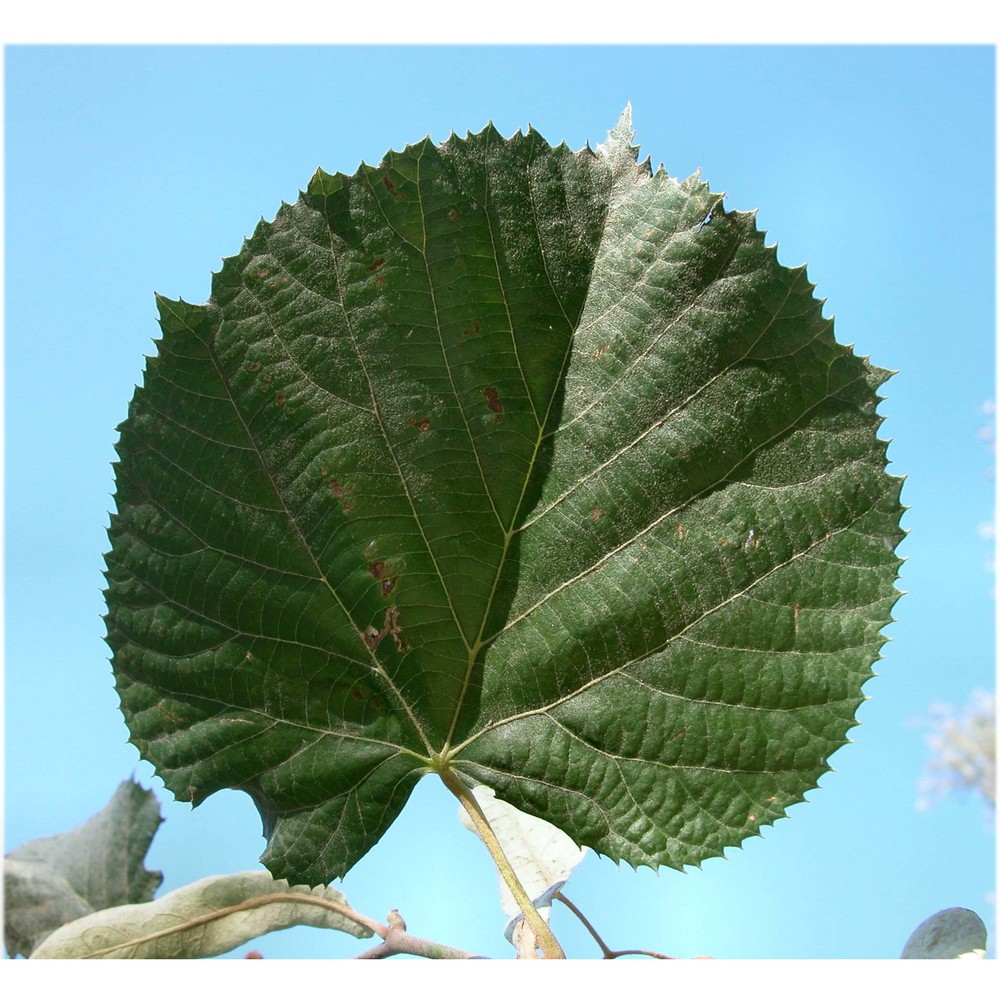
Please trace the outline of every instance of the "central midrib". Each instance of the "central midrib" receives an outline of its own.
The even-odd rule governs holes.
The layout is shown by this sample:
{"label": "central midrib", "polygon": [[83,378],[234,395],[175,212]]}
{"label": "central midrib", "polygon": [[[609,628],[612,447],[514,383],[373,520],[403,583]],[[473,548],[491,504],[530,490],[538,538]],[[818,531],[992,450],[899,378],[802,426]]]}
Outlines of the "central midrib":
{"label": "central midrib", "polygon": [[[492,258],[496,268],[497,282],[502,296],[514,354],[537,429],[534,445],[510,524],[504,526],[498,515],[503,533],[502,549],[475,641],[467,647],[466,668],[453,716],[440,756],[446,761],[452,756],[451,745],[480,653],[491,640],[483,638],[509,552],[529,484],[532,479],[554,402],[564,381],[573,346],[574,334],[586,306],[586,295],[575,322],[570,319],[556,290],[546,261],[544,242],[537,225],[537,213],[533,201],[529,215],[534,226],[547,281],[569,329],[566,347],[558,376],[554,381],[543,419],[539,420],[532,393],[521,361],[513,319],[503,281],[499,254],[490,211],[489,171],[484,169],[487,180],[484,210],[493,251]],[[588,289],[600,252],[607,219],[606,213],[585,285]],[[439,324],[438,330],[446,365],[447,358]],[[469,434],[478,464],[479,460],[470,428]],[[489,492],[480,462],[480,469],[485,491]],[[421,220],[425,220],[421,201]],[[432,287],[428,266],[428,284]],[[456,392],[456,400],[461,411],[461,405]],[[530,183],[527,189],[531,198]]]}

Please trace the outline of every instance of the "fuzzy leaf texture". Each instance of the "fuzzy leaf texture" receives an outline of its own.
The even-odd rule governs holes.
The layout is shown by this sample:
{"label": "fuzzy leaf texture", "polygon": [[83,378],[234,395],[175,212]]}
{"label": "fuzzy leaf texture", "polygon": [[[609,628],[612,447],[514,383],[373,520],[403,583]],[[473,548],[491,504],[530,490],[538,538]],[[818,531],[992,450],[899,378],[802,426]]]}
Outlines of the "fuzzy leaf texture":
{"label": "fuzzy leaf texture", "polygon": [[910,936],[900,957],[904,959],[932,959],[963,960],[984,958],[987,945],[987,931],[982,919],[973,910],[956,907],[939,911],[922,922]]}
{"label": "fuzzy leaf texture", "polygon": [[188,959],[218,956],[266,933],[299,925],[344,931],[358,937],[370,937],[373,933],[348,915],[352,912],[344,896],[330,887],[291,886],[259,870],[211,877],[184,886],[152,902],[119,906],[89,914],[58,929],[30,956],[34,959]]}
{"label": "fuzzy leaf texture", "polygon": [[95,911],[151,900],[163,878],[162,873],[147,870],[143,864],[151,842],[162,820],[155,795],[132,780],[122,782],[106,807],[83,825],[67,833],[30,841],[4,858],[4,940],[10,956],[31,955],[35,948],[59,927]]}
{"label": "fuzzy leaf texture", "polygon": [[317,885],[344,874],[387,830],[422,775],[447,767],[599,852],[634,865],[695,865],[758,832],[814,787],[853,723],[896,596],[901,481],[887,474],[876,391],[889,375],[838,343],[803,268],[782,267],[750,215],[729,210],[697,175],[682,183],[637,161],[629,110],[597,151],[550,147],[533,129],[505,140],[492,128],[436,146],[426,139],[350,176],[317,172],[298,201],[263,223],[216,275],[205,306],[159,298],[162,337],[121,427],[107,569],[108,635],[121,702],[134,742],[178,798],[196,803],[222,787],[247,791],[263,816],[267,866],[276,876]]}

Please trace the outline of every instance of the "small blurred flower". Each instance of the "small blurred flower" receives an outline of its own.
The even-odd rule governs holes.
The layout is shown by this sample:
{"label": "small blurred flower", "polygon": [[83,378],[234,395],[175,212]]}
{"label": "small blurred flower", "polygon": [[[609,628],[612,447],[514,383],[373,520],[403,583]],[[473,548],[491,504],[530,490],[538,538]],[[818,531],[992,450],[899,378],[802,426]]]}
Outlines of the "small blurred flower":
{"label": "small blurred flower", "polygon": [[989,418],[987,422],[978,427],[977,436],[987,447],[995,451],[996,432],[996,410],[995,403],[991,400],[983,403],[981,407],[981,412],[985,417]]}
{"label": "small blurred flower", "polygon": [[926,739],[934,755],[926,766],[920,784],[917,808],[926,809],[954,789],[971,789],[982,794],[993,809],[996,801],[996,726],[994,693],[976,690],[960,715],[951,705],[935,704],[931,706],[931,731]]}

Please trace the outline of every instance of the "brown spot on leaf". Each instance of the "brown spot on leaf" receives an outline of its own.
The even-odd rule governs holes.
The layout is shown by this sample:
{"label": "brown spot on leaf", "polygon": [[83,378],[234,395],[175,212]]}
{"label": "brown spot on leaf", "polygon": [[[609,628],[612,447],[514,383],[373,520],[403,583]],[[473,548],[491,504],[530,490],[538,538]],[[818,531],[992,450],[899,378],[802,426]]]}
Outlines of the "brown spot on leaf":
{"label": "brown spot on leaf", "polygon": [[365,270],[369,273],[375,273],[386,264],[386,257],[379,257],[372,262]]}
{"label": "brown spot on leaf", "polygon": [[275,400],[279,406],[283,406],[287,400],[286,394],[280,392],[276,394]]}
{"label": "brown spot on leaf", "polygon": [[408,422],[410,425],[415,427],[422,431],[427,431],[430,426],[430,420],[426,418],[419,419],[415,418],[410,418]]}
{"label": "brown spot on leaf", "polygon": [[456,221],[459,216],[457,210],[452,209],[448,212],[448,216],[451,220]]}
{"label": "brown spot on leaf", "polygon": [[400,200],[403,196],[401,193],[397,191],[394,184],[388,174],[382,174],[382,180],[384,185],[389,194],[395,199]]}
{"label": "brown spot on leaf", "polygon": [[596,522],[600,520],[603,516],[605,512],[599,507],[593,508],[588,516],[591,521]]}
{"label": "brown spot on leaf", "polygon": [[382,596],[387,599],[395,589],[398,579],[398,575],[393,572],[393,568],[389,563],[382,561],[370,562],[368,568],[370,573],[375,579],[381,583]]}
{"label": "brown spot on leaf", "polygon": [[403,652],[405,647],[402,637],[402,630],[398,623],[399,617],[399,610],[394,604],[386,609],[381,630],[376,630],[374,626],[369,626],[361,633],[361,637],[370,651],[374,653],[380,642],[387,636],[392,636],[398,652]]}
{"label": "brown spot on leaf", "polygon": [[496,422],[500,421],[500,415],[503,411],[503,405],[499,398],[498,390],[494,387],[488,387],[483,390],[483,394],[486,396],[488,403],[488,408],[497,415]]}
{"label": "brown spot on leaf", "polygon": [[328,487],[335,498],[341,499],[346,495],[346,491],[340,482],[332,478],[328,480]]}
{"label": "brown spot on leaf", "polygon": [[260,370],[262,366],[260,362],[254,362],[248,366],[248,371],[253,372]]}

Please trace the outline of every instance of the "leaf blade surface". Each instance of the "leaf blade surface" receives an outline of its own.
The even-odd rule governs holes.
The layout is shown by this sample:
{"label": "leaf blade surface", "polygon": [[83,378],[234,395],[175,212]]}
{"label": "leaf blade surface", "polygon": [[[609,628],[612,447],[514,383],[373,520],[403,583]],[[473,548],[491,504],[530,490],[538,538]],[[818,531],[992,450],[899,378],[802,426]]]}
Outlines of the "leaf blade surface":
{"label": "leaf blade surface", "polygon": [[258,870],[205,878],[175,890],[151,902],[118,906],[91,913],[61,927],[30,957],[40,959],[180,959],[203,958],[218,956],[269,932],[302,925],[342,931],[358,937],[372,937],[372,931],[350,916],[351,911],[344,896],[335,889],[292,886]]}
{"label": "leaf blade surface", "polygon": [[596,154],[549,147],[534,131],[504,141],[493,129],[436,147],[426,140],[350,177],[317,172],[305,194],[225,261],[205,307],[161,301],[162,340],[123,428],[109,570],[110,637],[123,708],[136,742],[174,792],[195,802],[220,787],[244,788],[259,805],[270,844],[264,859],[275,874],[316,884],[344,872],[382,835],[423,773],[448,765],[591,847],[634,864],[695,864],[771,822],[814,785],[849,728],[894,601],[900,482],[887,476],[876,408],[885,374],[837,343],[802,268],[782,268],[748,215],[727,211],[698,176],[681,183],[637,163],[626,118]]}

